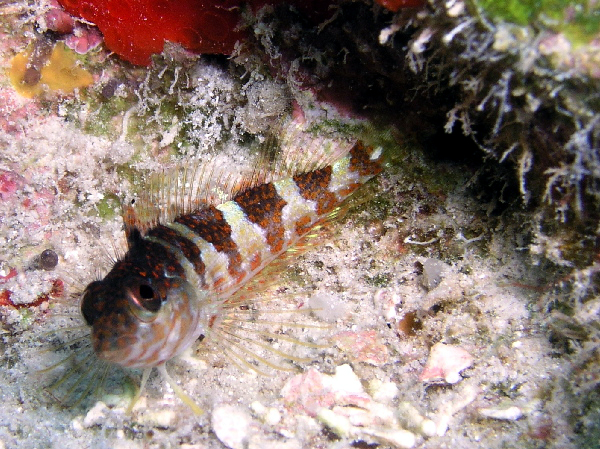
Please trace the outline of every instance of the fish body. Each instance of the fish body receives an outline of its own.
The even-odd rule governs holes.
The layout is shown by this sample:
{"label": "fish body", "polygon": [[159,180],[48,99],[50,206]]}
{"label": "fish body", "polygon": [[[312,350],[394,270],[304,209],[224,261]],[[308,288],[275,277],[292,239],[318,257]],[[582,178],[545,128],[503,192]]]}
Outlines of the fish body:
{"label": "fish body", "polygon": [[208,204],[178,215],[163,223],[158,223],[145,230],[133,228],[128,236],[128,251],[103,279],[88,285],[82,298],[81,309],[84,318],[91,327],[92,346],[98,357],[114,364],[132,368],[149,368],[160,366],[187,348],[200,337],[208,335],[219,319],[219,312],[224,303],[252,278],[291,247],[336,209],[351,193],[382,170],[382,152],[357,142],[344,157],[329,165],[279,180],[255,185],[235,194],[231,200],[217,205]]}

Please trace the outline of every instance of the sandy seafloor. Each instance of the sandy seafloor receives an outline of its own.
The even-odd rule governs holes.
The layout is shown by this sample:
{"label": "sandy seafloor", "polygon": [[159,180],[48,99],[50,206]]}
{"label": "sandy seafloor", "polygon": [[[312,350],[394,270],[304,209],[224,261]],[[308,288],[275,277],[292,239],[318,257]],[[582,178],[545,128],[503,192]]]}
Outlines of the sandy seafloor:
{"label": "sandy seafloor", "polygon": [[[300,448],[401,447],[414,437],[414,447],[575,447],[561,387],[565,362],[550,344],[539,302],[543,292],[538,287],[556,280],[537,266],[524,245],[527,232],[518,213],[499,215],[467,188],[474,169],[451,163],[434,163],[419,156],[419,151],[403,147],[402,161],[368,185],[366,200],[326,233],[317,237],[315,248],[291,258],[271,291],[293,308],[307,304],[324,309],[320,321],[327,329],[302,329],[305,339],[329,346],[307,352],[312,361],[302,364],[299,373],[311,372],[298,387],[282,389],[297,374],[277,370],[267,377],[241,371],[220,354],[219,343],[169,363],[171,375],[206,412],[196,417],[155,374],[131,415],[125,414],[129,395],[112,392],[73,408],[64,408],[42,391],[46,377],[35,371],[58,360],[48,349],[55,340],[57,323],[63,323],[65,310],[76,310],[76,300],[69,295],[107,270],[109,254],[123,242],[122,220],[118,214],[98,214],[98,206],[110,191],[125,197],[133,194],[132,185],[114,166],[127,163],[136,150],[125,136],[99,137],[83,132],[71,115],[67,121],[60,97],[51,95],[44,101],[22,99],[3,78],[0,96],[3,108],[0,163],[2,186],[0,206],[1,275],[7,278],[0,287],[11,291],[13,303],[29,303],[50,291],[56,278],[64,282],[66,291],[35,307],[1,307],[0,449],[7,448]],[[453,370],[448,360],[433,363],[428,380],[421,377],[433,346],[438,343],[463,349],[462,358],[473,361]],[[35,257],[48,248],[59,255],[58,267],[50,272],[33,268]],[[431,282],[424,278],[422,264],[442,273]],[[137,163],[151,165],[154,155],[148,150]],[[315,417],[322,407],[334,415]],[[432,376],[454,381],[427,382]],[[2,66],[6,67],[11,52],[4,53]]]}

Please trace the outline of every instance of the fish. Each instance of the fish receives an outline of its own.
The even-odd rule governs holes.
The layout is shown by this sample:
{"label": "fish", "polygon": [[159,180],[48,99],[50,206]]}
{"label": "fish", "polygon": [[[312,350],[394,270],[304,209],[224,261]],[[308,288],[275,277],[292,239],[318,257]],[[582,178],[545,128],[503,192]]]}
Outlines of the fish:
{"label": "fish", "polygon": [[[278,179],[274,176],[255,176],[230,192],[226,201],[193,198],[193,192],[187,195],[187,201],[180,199],[168,200],[163,212],[153,213],[157,198],[181,189],[178,181],[168,181],[136,212],[126,208],[124,215],[127,249],[103,278],[92,282],[84,289],[80,304],[81,314],[90,331],[90,345],[96,358],[110,366],[143,370],[141,385],[130,408],[141,393],[152,369],[156,368],[180,398],[198,415],[203,412],[170,377],[165,364],[198,341],[210,338],[221,339],[224,353],[240,365],[261,371],[245,359],[250,358],[275,368],[280,368],[249,348],[253,344],[268,350],[268,343],[261,343],[258,338],[241,336],[238,330],[244,331],[243,323],[231,322],[228,311],[248,308],[248,299],[241,292],[304,239],[318,226],[336,213],[352,193],[383,170],[384,160],[382,151],[358,140],[350,143],[342,156],[331,162],[327,161]],[[82,375],[73,382],[70,393],[84,384]],[[282,335],[274,335],[260,330],[260,337],[287,339]],[[271,348],[277,355],[294,360],[292,356]]]}

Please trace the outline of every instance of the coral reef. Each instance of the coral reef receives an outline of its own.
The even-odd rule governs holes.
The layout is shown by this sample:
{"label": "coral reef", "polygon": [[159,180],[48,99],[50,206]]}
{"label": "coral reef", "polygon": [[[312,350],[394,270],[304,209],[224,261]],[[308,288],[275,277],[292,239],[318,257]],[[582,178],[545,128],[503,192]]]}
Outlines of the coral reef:
{"label": "coral reef", "polygon": [[[80,447],[96,443],[109,447],[230,447],[269,448],[338,447],[598,447],[599,373],[598,369],[600,165],[599,155],[597,7],[595,2],[531,1],[501,3],[481,0],[293,2],[254,1],[243,13],[242,30],[224,38],[220,51],[233,57],[190,55],[187,40],[171,34],[157,37],[152,30],[135,31],[142,44],[135,49],[116,37],[117,23],[90,10],[104,35],[101,43],[94,27],[65,13],[51,0],[34,4],[22,1],[2,4],[0,66],[17,81],[0,83],[0,244],[0,355],[3,374],[0,447]],[[363,191],[346,217],[321,229],[315,249],[285,261],[290,265],[263,295],[301,310],[308,306],[323,326],[300,329],[308,341],[327,344],[318,350],[298,349],[312,359],[299,373],[280,372],[266,379],[220,358],[219,342],[205,342],[170,365],[176,380],[207,412],[197,418],[155,377],[129,416],[126,410],[137,380],[112,376],[99,397],[68,410],[37,389],[45,379],[39,370],[60,362],[59,354],[46,349],[77,325],[77,300],[70,298],[107,268],[102,255],[123,240],[121,208],[148,187],[148,179],[172,166],[210,160],[231,175],[252,169],[257,159],[274,157],[255,152],[289,113],[315,135],[359,136],[390,154],[388,170]],[[57,77],[88,73],[86,88],[52,87],[41,72],[57,47],[71,59]],[[15,91],[23,88],[24,68],[43,91],[27,100]],[[107,52],[117,51],[148,67],[133,67]],[[21,58],[21,72],[10,69],[13,58]],[[60,40],[81,52],[69,52]],[[241,33],[247,38],[233,47]]]}

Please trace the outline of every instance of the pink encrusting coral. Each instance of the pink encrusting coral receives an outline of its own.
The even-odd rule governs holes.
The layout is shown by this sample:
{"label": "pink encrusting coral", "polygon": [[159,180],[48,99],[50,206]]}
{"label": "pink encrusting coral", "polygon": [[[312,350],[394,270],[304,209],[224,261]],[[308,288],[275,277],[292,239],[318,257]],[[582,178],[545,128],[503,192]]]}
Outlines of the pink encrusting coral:
{"label": "pink encrusting coral", "polygon": [[103,37],[99,30],[96,27],[85,24],[77,24],[74,28],[71,34],[70,34],[65,37],[65,45],[79,54],[85,54],[99,46],[103,41]]}
{"label": "pink encrusting coral", "polygon": [[64,10],[57,0],[50,0],[44,13],[37,18],[37,23],[41,30],[49,30],[57,33],[59,39],[63,40],[66,46],[79,54],[85,54],[94,49],[103,43],[103,36],[96,26],[88,23],[84,23]]}
{"label": "pink encrusting coral", "polygon": [[35,116],[39,111],[39,105],[34,102],[28,102],[24,103],[19,100],[14,90],[10,87],[0,87],[0,118],[0,130],[9,134],[20,134],[24,131],[26,122],[30,116]]}
{"label": "pink encrusting coral", "polygon": [[6,170],[0,170],[0,199],[7,200],[11,198],[16,194],[17,190],[21,188],[24,184],[24,178],[20,175],[12,171]]}
{"label": "pink encrusting coral", "polygon": [[62,9],[57,0],[50,0],[48,3],[48,10],[42,15],[41,19],[46,29],[54,31],[63,34],[71,33],[73,30],[75,25],[75,21],[72,16]]}

